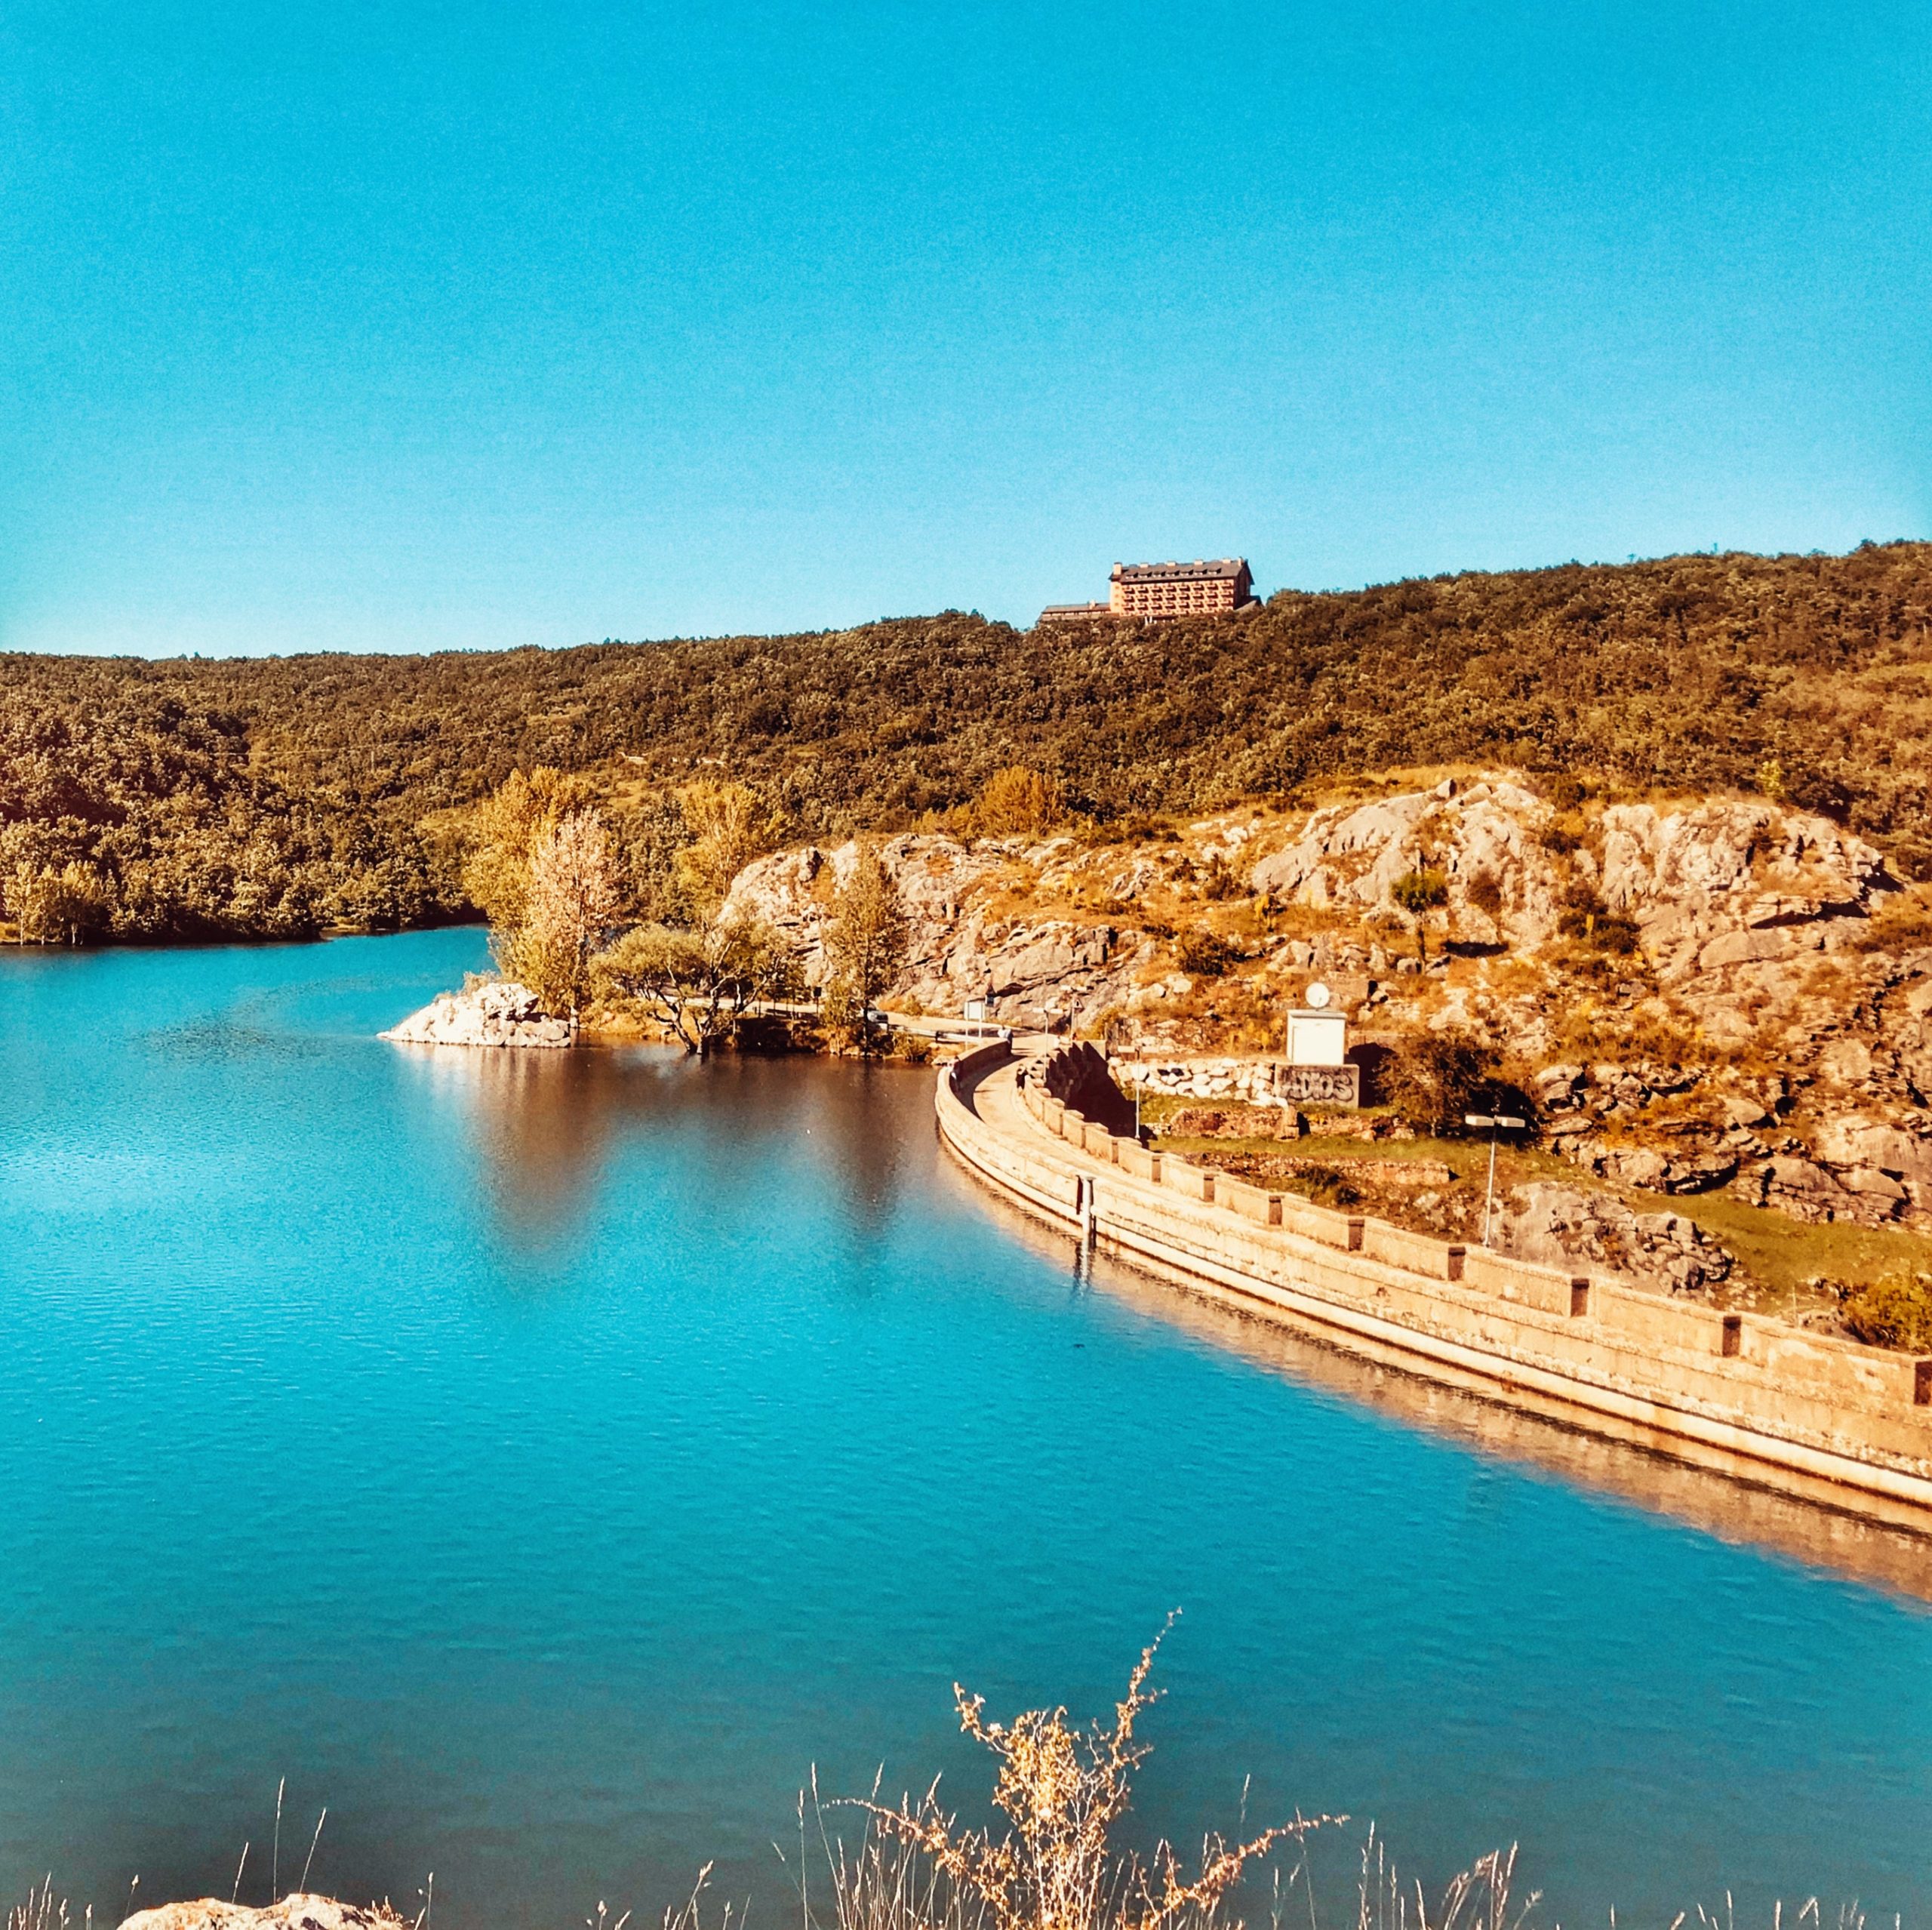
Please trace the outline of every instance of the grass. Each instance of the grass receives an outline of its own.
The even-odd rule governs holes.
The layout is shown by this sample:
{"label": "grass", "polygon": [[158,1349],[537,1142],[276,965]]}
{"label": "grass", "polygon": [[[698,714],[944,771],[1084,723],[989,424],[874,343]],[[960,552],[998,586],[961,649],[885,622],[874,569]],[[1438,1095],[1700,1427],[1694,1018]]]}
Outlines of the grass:
{"label": "grass", "polygon": [[[1772,1208],[1755,1206],[1723,1192],[1668,1197],[1632,1193],[1630,1199],[1646,1202],[1639,1210],[1669,1210],[1680,1214],[1726,1245],[1759,1282],[1793,1307],[1804,1301],[1807,1285],[1821,1279],[1859,1285],[1896,1272],[1932,1271],[1932,1236],[1896,1228],[1869,1228],[1841,1222],[1814,1226],[1798,1222]],[[1766,1311],[1786,1310],[1771,1304]]]}
{"label": "grass", "polygon": [[[1761,1291],[1760,1310],[1790,1316],[1824,1306],[1815,1284],[1822,1281],[1860,1286],[1897,1273],[1932,1272],[1932,1236],[1898,1228],[1870,1228],[1842,1222],[1811,1226],[1771,1208],[1753,1205],[1726,1191],[1669,1196],[1606,1184],[1550,1152],[1505,1145],[1498,1148],[1495,1184],[1499,1199],[1515,1187],[1541,1180],[1615,1196],[1639,1214],[1676,1213],[1729,1249]],[[1438,1193],[1458,1204],[1473,1202],[1478,1215],[1487,1177],[1487,1142],[1423,1137],[1367,1141],[1312,1134],[1301,1139],[1161,1135],[1160,1145],[1183,1156],[1285,1157],[1336,1168],[1344,1174],[1360,1162],[1435,1161],[1447,1165],[1455,1177]],[[1144,1101],[1142,1116],[1156,1127],[1184,1107],[1214,1102],[1164,1097]]]}

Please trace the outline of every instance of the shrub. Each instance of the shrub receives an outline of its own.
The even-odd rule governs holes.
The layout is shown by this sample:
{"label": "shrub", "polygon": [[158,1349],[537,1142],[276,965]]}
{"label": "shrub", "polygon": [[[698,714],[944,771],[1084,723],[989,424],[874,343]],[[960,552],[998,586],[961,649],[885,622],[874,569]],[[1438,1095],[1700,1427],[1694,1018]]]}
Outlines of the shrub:
{"label": "shrub", "polygon": [[1447,879],[1440,870],[1423,868],[1411,870],[1397,879],[1390,888],[1390,897],[1397,907],[1411,918],[1417,918],[1445,903],[1447,894]]}
{"label": "shrub", "polygon": [[1623,958],[1634,954],[1638,947],[1638,929],[1633,920],[1607,910],[1594,887],[1580,880],[1572,885],[1559,907],[1558,924],[1560,934],[1598,952]]}
{"label": "shrub", "polygon": [[1389,1102],[1412,1124],[1429,1125],[1441,1132],[1458,1130],[1465,1114],[1472,1110],[1478,1094],[1494,1082],[1495,1059],[1488,1049],[1467,1032],[1453,1029],[1416,1033],[1395,1047],[1379,1070],[1378,1084]]}
{"label": "shrub", "polygon": [[1491,919],[1499,916],[1503,909],[1504,900],[1501,882],[1493,872],[1484,870],[1476,874],[1468,887],[1466,895],[1470,903]]}
{"label": "shrub", "polygon": [[1223,901],[1246,895],[1246,883],[1223,854],[1216,852],[1211,859],[1202,876],[1201,889],[1204,897],[1213,901]]}
{"label": "shrub", "polygon": [[1857,1338],[1870,1344],[1914,1352],[1932,1351],[1932,1273],[1899,1271],[1854,1290],[1847,1297],[1843,1309],[1847,1324]]}
{"label": "shrub", "polygon": [[981,833],[989,836],[1037,836],[1060,820],[1063,806],[1060,786],[1054,779],[1023,765],[1011,765],[998,771],[983,784],[972,806],[974,821]]}
{"label": "shrub", "polygon": [[1219,977],[1242,956],[1240,950],[1219,934],[1208,930],[1192,930],[1182,934],[1177,947],[1177,959],[1181,969],[1192,976]]}
{"label": "shrub", "polygon": [[986,1719],[983,1699],[954,1685],[961,1730],[992,1753],[998,1764],[992,1804],[1006,1821],[995,1828],[965,1828],[938,1803],[936,1784],[918,1802],[906,1798],[896,1808],[861,1801],[872,1828],[856,1858],[832,1858],[834,1915],[838,1930],[911,1925],[917,1930],[1196,1930],[1238,1929],[1238,1921],[1223,1909],[1249,1864],[1340,1818],[1300,1817],[1243,1839],[1208,1833],[1198,1873],[1190,1876],[1164,1841],[1146,1857],[1115,1841],[1116,1827],[1129,1811],[1133,1774],[1149,1752],[1135,1732],[1140,1717],[1155,1698],[1146,1685],[1158,1642],[1145,1651],[1109,1722],[1074,1728],[1063,1708],[1027,1710],[1007,1724]]}

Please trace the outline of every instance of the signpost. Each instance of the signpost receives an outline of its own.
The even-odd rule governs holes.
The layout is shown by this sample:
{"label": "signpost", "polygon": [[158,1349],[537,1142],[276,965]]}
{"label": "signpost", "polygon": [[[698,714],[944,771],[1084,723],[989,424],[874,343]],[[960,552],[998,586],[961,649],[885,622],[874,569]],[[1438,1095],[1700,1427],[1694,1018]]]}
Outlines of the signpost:
{"label": "signpost", "polygon": [[1521,1117],[1503,1114],[1466,1115],[1465,1124],[1472,1128],[1491,1130],[1491,1137],[1482,1245],[1486,1248],[1489,1246],[1493,1202],[1497,1134],[1503,1130],[1517,1131],[1527,1130],[1528,1122]]}

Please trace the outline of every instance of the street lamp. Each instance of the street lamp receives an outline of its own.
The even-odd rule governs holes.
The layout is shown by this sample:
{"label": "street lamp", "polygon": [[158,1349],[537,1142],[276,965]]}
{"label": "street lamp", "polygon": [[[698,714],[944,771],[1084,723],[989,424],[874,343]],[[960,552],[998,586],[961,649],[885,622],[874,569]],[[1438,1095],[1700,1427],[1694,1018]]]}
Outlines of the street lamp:
{"label": "street lamp", "polygon": [[1486,1196],[1482,1245],[1486,1249],[1490,1243],[1497,1135],[1500,1130],[1526,1131],[1528,1121],[1518,1116],[1502,1114],[1466,1115],[1465,1124],[1471,1128],[1489,1129],[1492,1134]]}

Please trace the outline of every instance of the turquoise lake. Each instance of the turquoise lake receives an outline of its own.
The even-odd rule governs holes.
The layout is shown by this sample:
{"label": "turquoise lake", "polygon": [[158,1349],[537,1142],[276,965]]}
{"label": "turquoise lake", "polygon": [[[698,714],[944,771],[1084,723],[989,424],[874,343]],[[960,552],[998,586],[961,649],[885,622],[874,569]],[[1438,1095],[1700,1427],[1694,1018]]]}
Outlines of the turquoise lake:
{"label": "turquoise lake", "polygon": [[656,1050],[518,1056],[393,1048],[373,1035],[484,960],[481,934],[459,931],[279,949],[0,957],[0,1873],[11,1901],[41,1876],[111,1925],[127,1903],[207,1893],[267,1897],[278,1781],[288,1784],[278,1873],[291,1885],[326,1804],[312,1885],[416,1908],[432,1870],[436,1925],[568,1927],[606,1903],[652,1922],[709,1861],[715,1898],[749,1903],[753,1926],[797,1921],[779,1845],[796,1844],[796,1794],[814,1766],[826,1793],[943,1786],[976,1815],[989,1778],[951,1713],[955,1678],[1004,1715],[1044,1703],[1100,1713],[1171,1608],[1184,1611],[1164,1650],[1135,1826],[1193,1844],[1206,1827],[1303,1811],[1349,1812],[1315,1859],[1330,1926],[1368,1818],[1426,1884],[1512,1840],[1543,1923],[1657,1925],[1698,1902],[1767,1926],[1773,1896],[1932,1919],[1932,1616],[1912,1578],[1932,1544],[1876,1534],[1370,1370],[1107,1266],[1082,1280],[1070,1250],[977,1190],[934,1144],[929,1073],[801,1062],[692,1061]]}

